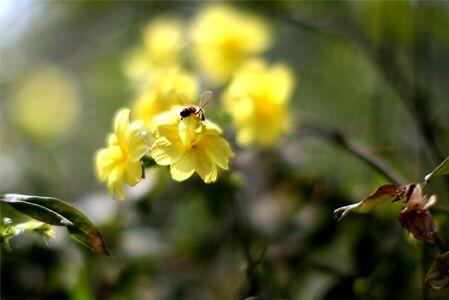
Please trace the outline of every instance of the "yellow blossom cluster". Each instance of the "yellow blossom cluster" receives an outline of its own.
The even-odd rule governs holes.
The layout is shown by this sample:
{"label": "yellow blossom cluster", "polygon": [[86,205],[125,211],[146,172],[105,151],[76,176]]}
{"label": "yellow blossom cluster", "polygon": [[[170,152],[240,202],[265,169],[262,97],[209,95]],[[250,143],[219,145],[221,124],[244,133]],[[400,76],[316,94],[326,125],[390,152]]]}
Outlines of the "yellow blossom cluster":
{"label": "yellow blossom cluster", "polygon": [[170,17],[156,18],[143,28],[139,45],[130,52],[125,60],[124,71],[132,83],[136,93],[132,106],[134,117],[139,121],[129,122],[129,110],[121,110],[116,117],[114,133],[110,136],[107,147],[97,152],[96,165],[100,181],[106,181],[111,193],[123,199],[123,182],[134,187],[141,179],[141,160],[147,148],[147,142],[140,133],[144,130],[151,133],[151,147],[150,155],[158,165],[169,165],[172,178],[178,181],[186,180],[195,172],[207,183],[216,181],[219,169],[227,170],[229,159],[233,154],[230,146],[221,136],[222,132],[219,126],[204,117],[203,107],[191,105],[198,96],[200,83],[197,74],[207,83],[222,90],[221,102],[230,116],[237,131],[237,143],[243,146],[255,145],[264,146],[274,145],[280,136],[292,128],[288,104],[294,85],[293,73],[283,64],[268,64],[260,57],[272,45],[272,35],[268,25],[261,18],[225,5],[214,4],[204,7],[188,25],[176,18]]}
{"label": "yellow blossom cluster", "polygon": [[142,70],[128,73],[144,75],[146,84],[138,91],[133,107],[136,117],[144,120],[146,129],[151,131],[155,129],[154,117],[180,103],[181,98],[187,103],[191,103],[198,91],[199,82],[196,76],[186,70],[185,53],[190,54],[198,73],[202,74],[206,82],[224,87],[223,101],[232,118],[233,123],[237,130],[237,141],[241,146],[257,145],[266,147],[274,145],[279,137],[290,129],[291,118],[288,107],[288,102],[294,86],[292,73],[287,66],[276,64],[270,68],[259,56],[270,48],[272,42],[272,35],[266,22],[256,16],[222,4],[215,4],[204,7],[194,18],[189,26],[175,18],[158,18],[151,22],[143,31],[140,52],[147,54],[137,55],[138,59],[128,61],[128,70]]}
{"label": "yellow blossom cluster", "polygon": [[124,69],[125,73],[132,82],[137,84],[136,94],[133,106],[133,110],[136,118],[143,120],[145,129],[152,131],[155,125],[153,120],[155,116],[169,109],[174,105],[179,105],[181,100],[188,103],[197,95],[199,83],[197,77],[187,71],[183,63],[182,54],[186,44],[183,31],[184,25],[181,21],[173,17],[161,17],[155,19],[142,29],[141,42],[139,47],[133,49],[125,61]]}

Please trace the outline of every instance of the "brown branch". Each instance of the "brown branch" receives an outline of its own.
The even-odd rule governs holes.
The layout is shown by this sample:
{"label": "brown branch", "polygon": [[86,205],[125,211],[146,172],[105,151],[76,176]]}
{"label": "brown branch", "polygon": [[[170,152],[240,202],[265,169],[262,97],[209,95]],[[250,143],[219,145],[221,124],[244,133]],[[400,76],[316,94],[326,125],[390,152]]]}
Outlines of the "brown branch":
{"label": "brown branch", "polygon": [[[413,66],[415,75],[414,82],[408,82],[402,73],[396,60],[395,51],[384,41],[377,47],[372,44],[363,32],[354,25],[346,20],[342,20],[331,29],[311,23],[307,20],[287,15],[276,14],[276,17],[283,21],[287,22],[294,25],[303,30],[315,33],[326,37],[338,43],[348,45],[352,42],[356,42],[371,60],[378,69],[380,73],[397,94],[399,98],[408,110],[415,121],[418,131],[422,139],[432,153],[434,161],[442,161],[444,156],[437,143],[434,131],[434,123],[428,118],[430,117],[428,104],[430,99],[429,91],[422,84],[418,84],[417,79],[418,76],[423,77],[422,70],[425,63],[422,58],[425,53],[428,57],[426,34],[421,32],[416,36],[413,50],[414,64]],[[419,24],[415,21],[415,31]]]}
{"label": "brown branch", "polygon": [[384,161],[380,158],[362,146],[356,143],[351,141],[339,131],[334,131],[317,126],[307,124],[303,124],[301,127],[302,129],[311,133],[344,149],[364,162],[370,166],[379,173],[387,179],[392,182],[401,185],[406,183],[404,179],[392,168]]}

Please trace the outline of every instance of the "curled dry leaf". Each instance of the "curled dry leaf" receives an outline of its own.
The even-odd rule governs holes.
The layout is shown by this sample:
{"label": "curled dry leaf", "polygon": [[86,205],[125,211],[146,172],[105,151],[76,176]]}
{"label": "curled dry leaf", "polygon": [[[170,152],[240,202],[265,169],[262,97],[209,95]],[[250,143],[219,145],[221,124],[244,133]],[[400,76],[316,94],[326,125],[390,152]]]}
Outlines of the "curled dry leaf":
{"label": "curled dry leaf", "polygon": [[352,211],[362,213],[368,212],[375,207],[387,201],[396,200],[396,198],[405,197],[409,189],[410,185],[404,185],[388,184],[380,186],[373,194],[368,196],[368,197],[357,203],[341,207],[335,210],[334,211],[334,215],[338,221],[339,220]]}

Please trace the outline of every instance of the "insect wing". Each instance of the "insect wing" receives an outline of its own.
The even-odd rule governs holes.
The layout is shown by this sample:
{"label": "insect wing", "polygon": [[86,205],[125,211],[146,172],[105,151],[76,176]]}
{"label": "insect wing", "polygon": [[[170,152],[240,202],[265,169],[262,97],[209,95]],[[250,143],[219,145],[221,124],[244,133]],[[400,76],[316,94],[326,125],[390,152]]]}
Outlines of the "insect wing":
{"label": "insect wing", "polygon": [[207,105],[210,100],[211,100],[212,96],[212,92],[210,91],[204,91],[200,96],[200,106],[201,110],[205,105]]}

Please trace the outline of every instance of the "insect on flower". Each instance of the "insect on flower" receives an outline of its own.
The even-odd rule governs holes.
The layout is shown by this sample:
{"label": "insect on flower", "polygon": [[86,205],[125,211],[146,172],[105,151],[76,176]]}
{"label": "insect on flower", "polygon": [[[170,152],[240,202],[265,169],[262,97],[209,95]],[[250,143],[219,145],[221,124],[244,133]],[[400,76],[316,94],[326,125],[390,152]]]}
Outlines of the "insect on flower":
{"label": "insect on flower", "polygon": [[198,114],[203,122],[205,120],[204,111],[203,109],[205,105],[207,105],[210,100],[212,96],[212,92],[210,91],[205,91],[207,92],[203,92],[200,96],[200,106],[192,105],[185,106],[181,112],[180,113],[181,120],[191,115],[192,114]]}

